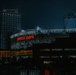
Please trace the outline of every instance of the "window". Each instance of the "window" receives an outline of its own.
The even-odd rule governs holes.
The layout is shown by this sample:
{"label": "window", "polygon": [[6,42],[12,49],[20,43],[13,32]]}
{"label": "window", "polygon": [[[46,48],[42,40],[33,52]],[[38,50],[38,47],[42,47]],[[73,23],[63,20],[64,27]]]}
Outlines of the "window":
{"label": "window", "polygon": [[62,51],[64,49],[52,49],[52,51]]}
{"label": "window", "polygon": [[50,58],[50,56],[40,56],[40,58]]}
{"label": "window", "polygon": [[43,61],[44,64],[48,64],[53,61]]}
{"label": "window", "polygon": [[40,49],[40,51],[50,51],[50,49]]}

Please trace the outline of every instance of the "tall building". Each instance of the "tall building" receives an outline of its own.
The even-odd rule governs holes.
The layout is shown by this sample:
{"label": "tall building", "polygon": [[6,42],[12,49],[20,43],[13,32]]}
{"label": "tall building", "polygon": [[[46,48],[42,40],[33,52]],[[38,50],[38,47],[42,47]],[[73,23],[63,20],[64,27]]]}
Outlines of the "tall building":
{"label": "tall building", "polygon": [[3,9],[0,13],[0,27],[1,27],[0,31],[1,29],[0,34],[1,34],[0,37],[1,41],[0,39],[1,45],[1,49],[8,49],[10,46],[10,40],[9,36],[14,33],[18,32],[21,28],[21,15],[18,11],[17,9]]}

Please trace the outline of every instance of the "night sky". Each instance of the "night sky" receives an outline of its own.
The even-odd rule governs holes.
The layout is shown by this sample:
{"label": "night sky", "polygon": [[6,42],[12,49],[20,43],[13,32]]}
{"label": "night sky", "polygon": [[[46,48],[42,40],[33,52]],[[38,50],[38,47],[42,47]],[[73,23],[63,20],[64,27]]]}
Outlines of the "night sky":
{"label": "night sky", "polygon": [[64,14],[69,12],[76,13],[76,0],[0,0],[0,9],[5,8],[9,8],[7,9],[12,8],[19,9],[19,11],[22,15],[22,27],[23,29],[27,29],[36,28],[34,27],[39,26],[44,29],[44,28],[48,29],[46,28],[63,28],[63,18]]}

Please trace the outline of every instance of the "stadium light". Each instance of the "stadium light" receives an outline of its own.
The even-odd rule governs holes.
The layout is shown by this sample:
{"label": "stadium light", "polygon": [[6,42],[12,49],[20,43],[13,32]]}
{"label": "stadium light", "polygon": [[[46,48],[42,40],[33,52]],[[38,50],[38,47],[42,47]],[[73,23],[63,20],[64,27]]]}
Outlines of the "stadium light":
{"label": "stadium light", "polygon": [[21,32],[25,32],[26,31],[22,29]]}
{"label": "stadium light", "polygon": [[37,25],[36,30],[40,30],[42,29],[38,26]]}

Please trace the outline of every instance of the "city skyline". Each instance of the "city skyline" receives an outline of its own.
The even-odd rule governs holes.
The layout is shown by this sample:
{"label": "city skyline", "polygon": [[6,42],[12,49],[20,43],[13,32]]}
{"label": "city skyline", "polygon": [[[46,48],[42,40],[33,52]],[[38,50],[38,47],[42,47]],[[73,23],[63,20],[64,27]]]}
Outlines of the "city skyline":
{"label": "city skyline", "polygon": [[15,8],[19,9],[19,12],[22,13],[22,29],[31,29],[37,27],[35,26],[40,26],[42,28],[63,28],[63,20],[64,14],[69,12],[70,13],[76,13],[75,5],[76,6],[75,4],[76,2],[75,0],[72,1],[70,0],[63,0],[65,1],[57,0],[49,0],[51,1],[47,0],[48,1],[44,0],[45,1],[41,0],[35,1],[36,0],[30,1],[32,0],[27,1],[29,0],[24,1],[26,0],[15,0],[17,1],[13,0],[8,0],[8,2],[5,0],[1,0],[0,3],[0,9],[6,8],[9,9],[13,8],[12,9],[14,8],[17,9]]}
{"label": "city skyline", "polygon": [[76,4],[76,0],[32,0],[0,0],[0,70],[0,75],[76,75],[76,7],[75,9]]}

